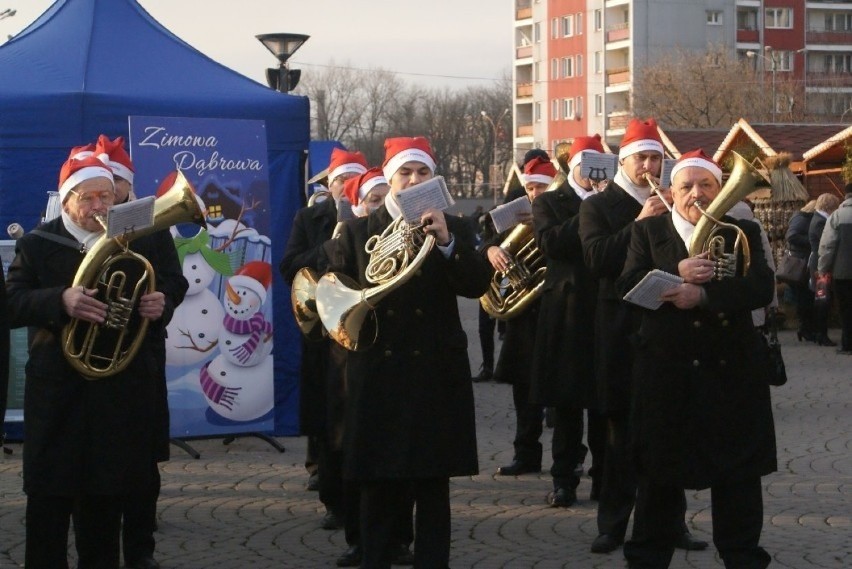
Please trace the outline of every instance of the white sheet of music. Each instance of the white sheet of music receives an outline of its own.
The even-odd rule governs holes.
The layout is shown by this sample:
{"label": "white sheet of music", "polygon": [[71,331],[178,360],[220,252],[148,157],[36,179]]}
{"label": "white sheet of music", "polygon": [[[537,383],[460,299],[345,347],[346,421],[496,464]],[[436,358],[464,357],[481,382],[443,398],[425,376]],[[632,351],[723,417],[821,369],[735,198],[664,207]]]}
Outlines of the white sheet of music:
{"label": "white sheet of music", "polygon": [[614,154],[605,153],[583,152],[580,163],[581,169],[581,177],[591,179],[596,181],[607,180],[612,180],[618,168],[618,156]]}
{"label": "white sheet of music", "polygon": [[660,186],[663,188],[671,188],[671,172],[673,167],[677,161],[674,159],[663,159],[661,168],[660,179]]}
{"label": "white sheet of music", "polygon": [[524,195],[512,201],[494,208],[490,212],[497,233],[500,233],[515,226],[519,222],[518,215],[523,213],[532,214],[531,203],[526,195]]}
{"label": "white sheet of music", "polygon": [[679,276],[658,269],[654,269],[645,275],[622,299],[626,301],[648,309],[655,310],[664,303],[660,298],[662,293],[683,283],[683,279]]}
{"label": "white sheet of music", "polygon": [[410,224],[418,224],[424,211],[431,208],[443,211],[455,203],[447,188],[444,178],[439,175],[428,180],[397,193],[396,200],[406,222]]}
{"label": "white sheet of music", "polygon": [[139,199],[113,206],[109,209],[107,219],[107,236],[111,238],[138,231],[152,226],[154,222],[154,206],[155,196],[148,197]]}
{"label": "white sheet of music", "polygon": [[356,217],[355,213],[353,212],[351,202],[350,204],[349,199],[342,195],[337,205],[337,221],[340,222],[347,221]]}

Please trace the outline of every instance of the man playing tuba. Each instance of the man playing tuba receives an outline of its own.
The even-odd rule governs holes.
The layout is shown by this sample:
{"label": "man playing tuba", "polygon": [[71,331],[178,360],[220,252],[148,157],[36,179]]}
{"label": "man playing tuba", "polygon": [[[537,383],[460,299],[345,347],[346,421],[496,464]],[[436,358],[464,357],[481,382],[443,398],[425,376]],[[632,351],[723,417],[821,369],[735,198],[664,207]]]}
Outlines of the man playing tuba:
{"label": "man playing tuba", "polygon": [[6,289],[9,301],[9,316],[12,327],[29,326],[29,358],[26,369],[23,477],[27,496],[25,565],[35,567],[67,567],[67,537],[71,513],[75,514],[76,547],[80,566],[118,567],[121,506],[124,497],[134,489],[153,487],[151,457],[155,454],[159,433],[153,411],[157,405],[157,382],[151,379],[160,373],[154,345],[187,287],[174,248],[163,250],[146,236],[132,241],[129,248],[147,258],[156,273],[156,291],[141,294],[132,309],[139,317],[150,319],[149,331],[128,368],[101,380],[89,380],[71,367],[65,356],[61,339],[63,328],[72,318],[87,326],[102,326],[107,313],[106,304],[97,298],[98,287],[69,287],[84,258],[84,250],[100,240],[104,231],[96,216],[105,216],[117,198],[111,169],[88,151],[76,159],[77,147],[60,170],[59,187],[63,214],[16,241],[16,256],[9,269]]}
{"label": "man playing tuba", "polygon": [[705,252],[689,256],[691,242],[701,242],[695,225],[705,216],[695,204],[713,205],[713,201],[726,202],[720,194],[722,171],[713,160],[699,150],[684,154],[672,169],[672,213],[634,223],[622,274],[615,287],[622,296],[654,268],[678,275],[685,281],[661,294],[662,306],[655,310],[641,309],[641,324],[634,340],[633,448],[639,480],[635,518],[633,538],[623,546],[629,567],[667,568],[681,533],[683,490],[711,488],[713,540],[726,567],[765,568],[771,557],[759,546],[763,517],[761,477],[776,470],[776,447],[769,388],[759,356],[761,352],[750,311],[768,305],[774,292],[774,276],[765,259],[758,226],[754,222],[735,220],[726,216],[720,234],[730,246],[742,230],[752,253],[747,273],[742,259],[735,275],[714,279],[714,264]]}

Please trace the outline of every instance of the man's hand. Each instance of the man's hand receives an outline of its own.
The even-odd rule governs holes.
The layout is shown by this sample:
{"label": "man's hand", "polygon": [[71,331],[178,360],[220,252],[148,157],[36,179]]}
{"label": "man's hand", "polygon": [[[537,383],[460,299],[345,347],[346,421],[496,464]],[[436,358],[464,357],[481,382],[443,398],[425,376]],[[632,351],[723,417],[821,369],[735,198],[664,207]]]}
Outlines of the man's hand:
{"label": "man's hand", "polygon": [[665,291],[660,298],[665,302],[672,302],[678,309],[690,309],[700,305],[702,300],[702,288],[697,285],[687,283],[683,283],[678,286]]}
{"label": "man's hand", "polygon": [[[668,213],[669,209],[660,197],[653,193],[645,202],[639,214],[636,219],[637,221],[646,218],[660,215]],[[671,198],[669,190],[662,190],[661,192],[667,203],[671,203]]]}
{"label": "man's hand", "polygon": [[107,305],[93,297],[97,294],[97,289],[87,289],[81,285],[77,287],[69,287],[62,292],[62,304],[64,310],[70,317],[93,323],[100,324],[104,322],[107,310]]}
{"label": "man's hand", "polygon": [[162,316],[165,304],[165,298],[164,293],[157,291],[141,296],[140,303],[138,311],[140,316],[152,320],[157,320]]}
{"label": "man's hand", "polygon": [[492,266],[496,271],[505,272],[508,268],[511,258],[509,254],[503,249],[497,246],[491,246],[486,252],[488,259]]}
{"label": "man's hand", "polygon": [[445,218],[443,212],[434,208],[430,208],[423,212],[420,223],[424,223],[423,230],[434,235],[438,246],[447,246],[450,242],[450,237]]}
{"label": "man's hand", "polygon": [[706,251],[696,256],[685,259],[679,262],[678,267],[679,274],[687,283],[702,284],[709,282],[713,278],[714,272],[714,262],[708,259],[709,252]]}

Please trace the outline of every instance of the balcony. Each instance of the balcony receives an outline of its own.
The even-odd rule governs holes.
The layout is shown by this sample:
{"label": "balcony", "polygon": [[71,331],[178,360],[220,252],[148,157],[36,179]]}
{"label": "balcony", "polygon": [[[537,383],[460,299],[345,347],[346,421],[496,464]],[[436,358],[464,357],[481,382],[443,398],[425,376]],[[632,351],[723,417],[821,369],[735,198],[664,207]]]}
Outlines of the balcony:
{"label": "balcony", "polygon": [[516,0],[516,20],[520,20],[527,19],[532,17],[531,0]]}
{"label": "balcony", "polygon": [[848,72],[843,73],[813,72],[806,73],[806,88],[832,88],[845,89],[852,88],[852,73]]}
{"label": "balcony", "polygon": [[533,46],[522,46],[516,48],[516,59],[521,59],[528,58],[532,57],[533,53]]}
{"label": "balcony", "polygon": [[532,123],[527,125],[518,125],[517,130],[517,137],[529,137],[533,136],[533,127]]}
{"label": "balcony", "polygon": [[607,76],[607,87],[623,84],[630,83],[630,67],[622,67],[620,68],[616,68],[608,69],[606,74]]}
{"label": "balcony", "polygon": [[809,30],[806,34],[806,42],[809,44],[826,44],[830,45],[845,44],[852,44],[852,31],[824,31],[826,30],[815,31]]}
{"label": "balcony", "polygon": [[629,39],[630,37],[629,23],[625,22],[624,23],[616,24],[607,27],[607,42],[615,42]]}
{"label": "balcony", "polygon": [[738,29],[736,32],[736,42],[742,42],[755,43],[759,42],[759,31],[755,29]]}
{"label": "balcony", "polygon": [[621,112],[613,113],[608,115],[608,130],[625,129],[631,117],[631,113]]}
{"label": "balcony", "polygon": [[516,97],[519,99],[532,97],[533,93],[533,83],[518,83],[516,90]]}

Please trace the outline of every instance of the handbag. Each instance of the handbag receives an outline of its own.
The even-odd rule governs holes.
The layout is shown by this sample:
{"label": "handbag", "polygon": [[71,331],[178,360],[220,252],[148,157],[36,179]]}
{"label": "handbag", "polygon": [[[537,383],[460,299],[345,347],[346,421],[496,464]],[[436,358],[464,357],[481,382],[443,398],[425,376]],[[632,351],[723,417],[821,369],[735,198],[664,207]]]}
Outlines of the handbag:
{"label": "handbag", "polygon": [[777,325],[776,312],[775,308],[770,308],[767,317],[765,332],[759,332],[760,339],[759,348],[763,352],[760,359],[765,371],[767,384],[774,386],[781,386],[787,383],[787,378],[786,369],[781,350],[781,346],[777,334]]}
{"label": "handbag", "polygon": [[814,287],[814,303],[817,305],[825,305],[829,303],[831,299],[831,292],[830,294],[832,276],[831,273],[822,273],[815,278]]}
{"label": "handbag", "polygon": [[789,249],[785,249],[779,261],[776,273],[776,278],[778,281],[793,285],[804,284],[807,280],[809,275],[807,264],[807,260],[796,256],[792,255]]}

